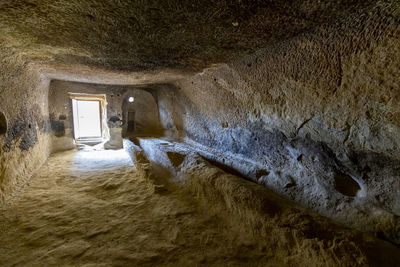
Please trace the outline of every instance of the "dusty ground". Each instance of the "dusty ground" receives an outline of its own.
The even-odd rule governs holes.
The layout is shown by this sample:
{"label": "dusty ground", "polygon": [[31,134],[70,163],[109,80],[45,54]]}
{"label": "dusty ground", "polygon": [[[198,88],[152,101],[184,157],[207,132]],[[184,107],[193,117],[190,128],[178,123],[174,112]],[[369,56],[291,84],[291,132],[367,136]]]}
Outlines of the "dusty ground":
{"label": "dusty ground", "polygon": [[[121,151],[69,151],[53,155],[12,202],[0,208],[0,266],[221,266],[392,266],[398,261],[398,249],[386,243],[347,229],[342,229],[300,211],[284,206],[276,196],[265,194],[265,188],[232,176],[212,167],[203,166],[195,160],[187,163],[196,165],[198,181],[192,181],[200,191],[206,190],[204,197],[198,192],[189,193],[190,183],[185,187],[161,176],[156,177],[144,167],[143,163],[136,169],[126,152]],[[217,196],[217,190],[225,188],[223,200]],[[247,227],[240,222],[253,219],[252,227]],[[236,210],[245,217],[235,214],[228,210]],[[230,202],[231,209],[224,207],[226,201]],[[255,229],[262,228],[264,235]]]}
{"label": "dusty ground", "polygon": [[103,151],[87,152],[61,152],[51,157],[14,203],[0,209],[0,266],[36,266],[59,265],[77,266],[144,265],[179,265],[194,266],[199,263],[220,265],[239,265],[256,263],[262,253],[252,246],[252,241],[243,239],[240,234],[230,230],[228,225],[217,215],[202,211],[193,200],[192,196],[182,190],[162,189],[156,188],[152,182],[136,171],[129,158],[123,151]]}

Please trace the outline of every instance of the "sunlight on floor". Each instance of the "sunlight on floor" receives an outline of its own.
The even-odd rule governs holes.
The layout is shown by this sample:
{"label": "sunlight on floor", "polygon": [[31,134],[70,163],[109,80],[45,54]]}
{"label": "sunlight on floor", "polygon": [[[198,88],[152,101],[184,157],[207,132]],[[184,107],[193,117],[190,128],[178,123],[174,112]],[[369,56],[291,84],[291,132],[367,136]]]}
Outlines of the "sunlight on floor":
{"label": "sunlight on floor", "polygon": [[128,155],[122,148],[121,150],[87,150],[77,151],[73,158],[72,167],[73,170],[85,172],[93,172],[107,170],[124,166],[129,167],[133,167],[133,163]]}

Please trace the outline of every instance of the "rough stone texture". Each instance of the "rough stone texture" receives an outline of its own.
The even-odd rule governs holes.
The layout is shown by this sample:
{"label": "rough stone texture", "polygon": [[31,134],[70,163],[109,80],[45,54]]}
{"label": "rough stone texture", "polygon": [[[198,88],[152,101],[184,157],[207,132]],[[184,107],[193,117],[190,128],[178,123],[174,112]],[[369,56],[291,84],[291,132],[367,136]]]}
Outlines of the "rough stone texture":
{"label": "rough stone texture", "polygon": [[[147,85],[144,89],[156,99],[164,135],[184,139],[210,163],[270,188],[275,192],[302,205],[345,224],[370,232],[395,244],[400,245],[400,169],[400,110],[397,104],[400,97],[399,78],[400,47],[399,26],[400,9],[398,1],[319,1],[315,0],[269,1],[139,1],[51,1],[5,0],[0,3],[0,109],[7,122],[7,132],[0,135],[0,202],[12,195],[47,157],[50,145],[50,128],[60,147],[71,147],[71,128],[65,127],[69,120],[68,114],[48,114],[48,86],[52,79],[80,82],[109,84],[96,86],[103,89],[110,85]],[[111,133],[116,143],[122,144],[119,112],[109,117]],[[179,155],[170,153],[169,157],[178,167],[182,163]],[[206,66],[211,67],[194,76],[188,75]]]}
{"label": "rough stone texture", "polygon": [[154,85],[151,87],[156,88],[156,92],[158,104],[161,123],[164,129],[165,136],[176,139],[182,139],[184,135],[183,134],[183,123],[182,118],[186,115],[185,106],[186,102],[180,100],[178,97],[181,94],[179,88],[178,88],[172,84],[161,84],[157,85]]}
{"label": "rough stone texture", "polygon": [[220,0],[206,0],[192,1],[170,0],[138,1],[68,0],[55,1],[45,0],[38,0],[34,2],[27,0],[5,0],[0,3],[0,28],[1,38],[10,46],[24,53],[28,58],[40,61],[56,60],[71,64],[82,63],[121,69],[135,70],[168,67],[199,69],[212,63],[223,62],[246,53],[253,52],[257,49],[274,42],[292,37],[319,24],[350,13],[377,1],[367,0],[338,1],[298,0],[236,0],[232,1]]}
{"label": "rough stone texture", "polygon": [[232,154],[251,162],[267,171],[269,175],[249,174],[250,178],[307,207],[345,223],[369,231],[398,244],[400,243],[400,191],[398,161],[400,157],[400,123],[395,119],[400,110],[396,101],[400,95],[399,81],[400,44],[397,5],[380,4],[371,9],[362,10],[349,17],[318,27],[313,31],[283,42],[277,43],[259,51],[255,54],[229,64],[208,69],[193,77],[177,82],[180,92],[173,101],[178,102],[184,131],[187,138],[226,154]]}
{"label": "rough stone texture", "polygon": [[24,61],[15,54],[1,50],[0,57],[0,63],[1,67],[0,76],[0,108],[7,123],[7,128],[5,133],[0,135],[0,203],[9,199],[12,194],[26,182],[32,173],[45,161],[49,154],[48,146],[49,136],[48,134],[49,128],[46,118],[47,100],[47,90],[48,81],[44,79]]}
{"label": "rough stone texture", "polygon": [[146,173],[134,168],[128,156],[123,150],[111,151],[68,151],[54,154],[30,181],[31,185],[24,190],[16,201],[9,205],[0,207],[0,266],[150,266],[195,266],[200,264],[217,266],[230,265],[239,265],[243,262],[253,264],[270,261],[268,254],[262,252],[262,246],[247,233],[238,228],[233,229],[230,220],[222,215],[204,208],[193,197],[191,193],[176,186],[158,186]]}
{"label": "rough stone texture", "polygon": [[[218,214],[228,217],[233,229],[239,228],[248,233],[252,233],[254,242],[258,243],[255,248],[260,246],[264,248],[263,255],[268,255],[268,260],[258,259],[258,264],[269,266],[279,265],[290,266],[335,266],[339,265],[360,266],[364,265],[369,266],[397,265],[400,261],[399,249],[389,243],[359,232],[342,227],[331,222],[326,218],[306,211],[267,189],[228,173],[212,164],[197,154],[193,147],[180,143],[157,139],[142,139],[138,139],[143,150],[128,141],[124,143],[136,163],[137,168],[147,173],[154,182],[158,183],[160,193],[163,187],[168,187],[168,181],[161,179],[170,175],[175,182],[182,185],[210,211],[214,211]],[[147,162],[143,161],[143,156],[147,158]],[[149,173],[149,165],[153,166]]]}

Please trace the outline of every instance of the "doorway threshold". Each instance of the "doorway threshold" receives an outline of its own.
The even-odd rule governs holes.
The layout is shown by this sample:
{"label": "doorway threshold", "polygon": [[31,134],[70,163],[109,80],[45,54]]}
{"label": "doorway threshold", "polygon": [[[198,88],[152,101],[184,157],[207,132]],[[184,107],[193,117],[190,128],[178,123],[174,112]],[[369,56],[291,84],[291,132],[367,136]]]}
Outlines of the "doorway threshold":
{"label": "doorway threshold", "polygon": [[76,143],[78,146],[81,145],[88,145],[92,146],[97,145],[104,142],[105,140],[102,138],[91,138],[87,137],[89,138],[82,138],[76,139]]}

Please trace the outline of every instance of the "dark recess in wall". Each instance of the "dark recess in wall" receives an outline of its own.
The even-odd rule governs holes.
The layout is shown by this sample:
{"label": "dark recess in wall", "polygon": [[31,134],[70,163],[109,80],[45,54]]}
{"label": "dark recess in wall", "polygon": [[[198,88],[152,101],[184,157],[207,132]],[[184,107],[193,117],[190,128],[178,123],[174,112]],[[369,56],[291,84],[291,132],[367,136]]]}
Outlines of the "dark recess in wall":
{"label": "dark recess in wall", "polygon": [[0,135],[4,135],[7,131],[7,121],[5,116],[1,111],[0,114]]}
{"label": "dark recess in wall", "polygon": [[8,119],[7,124],[7,133],[4,148],[5,151],[9,151],[12,149],[13,145],[19,143],[19,147],[21,151],[27,151],[36,144],[38,140],[37,131],[38,130],[41,132],[48,132],[49,128],[47,123],[43,118],[37,106],[36,106],[30,110],[22,109],[19,115],[12,120]]}
{"label": "dark recess in wall", "polygon": [[60,137],[64,136],[65,134],[65,126],[64,121],[61,121],[53,120],[51,118],[50,122],[51,128],[55,136]]}
{"label": "dark recess in wall", "polygon": [[358,183],[352,178],[348,175],[339,172],[335,174],[334,179],[334,185],[336,190],[344,195],[351,197],[355,197],[356,196],[358,191],[361,189]]}
{"label": "dark recess in wall", "polygon": [[114,123],[122,120],[117,116],[112,116],[109,120],[109,121]]}
{"label": "dark recess in wall", "polygon": [[185,159],[186,156],[183,154],[176,152],[167,152],[167,155],[170,160],[172,164],[175,168],[182,164],[182,163]]}

